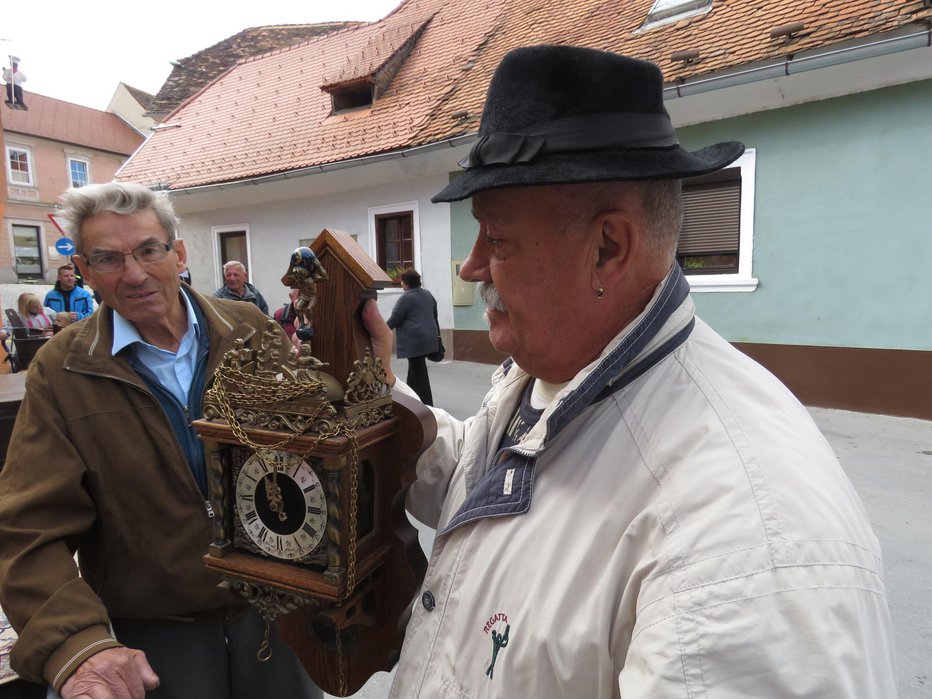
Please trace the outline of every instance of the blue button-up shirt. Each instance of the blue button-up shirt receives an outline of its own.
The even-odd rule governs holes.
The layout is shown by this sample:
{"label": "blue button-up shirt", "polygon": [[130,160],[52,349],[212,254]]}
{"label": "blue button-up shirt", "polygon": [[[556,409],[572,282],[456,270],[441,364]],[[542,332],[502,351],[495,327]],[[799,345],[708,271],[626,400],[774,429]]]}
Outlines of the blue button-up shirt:
{"label": "blue button-up shirt", "polygon": [[134,354],[137,360],[151,371],[161,385],[167,390],[184,406],[188,405],[189,390],[195,373],[197,354],[197,341],[199,329],[195,313],[190,300],[184,292],[178,292],[184,301],[187,318],[187,328],[176,353],[161,349],[145,341],[132,323],[114,311],[113,316],[114,327],[113,332],[112,354],[116,356],[118,352],[127,349]]}

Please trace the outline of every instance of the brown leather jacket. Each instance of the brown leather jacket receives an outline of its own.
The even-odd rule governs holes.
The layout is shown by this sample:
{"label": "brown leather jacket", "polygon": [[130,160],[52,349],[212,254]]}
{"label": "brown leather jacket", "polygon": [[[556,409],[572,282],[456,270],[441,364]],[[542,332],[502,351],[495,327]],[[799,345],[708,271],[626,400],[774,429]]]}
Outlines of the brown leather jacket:
{"label": "brown leather jacket", "polygon": [[[78,665],[96,652],[119,645],[108,631],[109,618],[158,618],[218,610],[229,601],[216,587],[219,580],[205,569],[201,559],[212,539],[207,506],[182,453],[181,447],[160,404],[123,356],[112,357],[112,311],[104,304],[93,316],[64,330],[42,348],[28,370],[25,393],[0,479],[0,603],[20,636],[11,655],[12,666],[24,679],[49,682],[57,691]],[[190,292],[206,319],[210,343],[206,371],[209,378],[234,340],[242,337],[249,346],[257,346],[268,318],[252,304],[217,299]],[[73,559],[77,550],[81,577]]]}

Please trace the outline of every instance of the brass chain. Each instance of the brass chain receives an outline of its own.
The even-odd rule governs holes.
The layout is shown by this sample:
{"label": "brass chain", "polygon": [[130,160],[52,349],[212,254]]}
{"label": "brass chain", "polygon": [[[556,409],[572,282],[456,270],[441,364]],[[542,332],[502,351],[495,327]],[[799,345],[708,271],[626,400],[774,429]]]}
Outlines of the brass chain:
{"label": "brass chain", "polygon": [[352,444],[350,468],[351,489],[350,494],[350,518],[349,527],[350,535],[348,547],[348,561],[347,586],[344,599],[348,598],[355,587],[356,582],[355,578],[357,535],[358,501],[358,446],[357,437],[354,429],[350,428],[345,434]]}
{"label": "brass chain", "polygon": [[270,640],[270,625],[269,620],[265,622],[264,636],[256,655],[256,659],[260,662],[268,662],[272,656],[272,650]]}
{"label": "brass chain", "polygon": [[[254,449],[263,449],[276,450],[286,446],[302,435],[303,431],[295,431],[284,439],[272,445],[261,445],[252,441],[242,428],[233,407],[230,392],[227,387],[227,382],[243,389],[234,393],[237,405],[253,407],[265,406],[271,403],[288,401],[308,392],[317,390],[323,386],[323,382],[312,380],[297,382],[281,382],[271,379],[260,383],[254,376],[228,366],[221,366],[217,371],[214,383],[206,393],[207,398],[218,405],[221,414],[230,426],[234,434],[241,443]],[[333,406],[327,401],[321,401],[306,424],[311,427],[325,409]]]}
{"label": "brass chain", "polygon": [[[312,380],[297,382],[281,382],[270,379],[261,382],[254,376],[228,366],[221,366],[211,387],[205,395],[219,406],[220,412],[241,444],[256,450],[257,454],[263,450],[278,450],[288,445],[305,432],[297,430],[273,445],[262,445],[251,440],[244,430],[236,415],[227,383],[237,386],[240,391],[233,391],[236,403],[243,406],[258,407],[295,398],[310,391],[317,391],[323,386],[323,382]],[[332,429],[320,432],[304,456],[305,460],[323,440],[343,434],[351,443],[349,530],[346,588],[342,600],[348,599],[355,588],[356,578],[358,505],[358,440],[355,428],[344,422],[338,422]],[[334,628],[339,672],[339,683],[341,696],[346,695],[346,683],[341,630]],[[306,430],[312,426],[324,410],[333,407],[329,401],[322,401],[308,421]],[[267,627],[266,637],[257,656],[271,653]]]}
{"label": "brass chain", "polygon": [[[355,429],[347,428],[344,432],[352,445],[350,467],[351,490],[350,495],[350,517],[349,528],[350,534],[348,548],[347,575],[346,589],[343,597],[343,601],[349,598],[353,591],[356,583],[355,576],[357,545],[358,491],[358,444]],[[347,691],[342,644],[342,631],[334,627],[339,677],[340,696],[346,696]]]}
{"label": "brass chain", "polygon": [[342,634],[340,630],[335,627],[335,641],[338,665],[338,677],[339,693],[341,697],[347,695],[347,688],[344,663],[342,643]]}

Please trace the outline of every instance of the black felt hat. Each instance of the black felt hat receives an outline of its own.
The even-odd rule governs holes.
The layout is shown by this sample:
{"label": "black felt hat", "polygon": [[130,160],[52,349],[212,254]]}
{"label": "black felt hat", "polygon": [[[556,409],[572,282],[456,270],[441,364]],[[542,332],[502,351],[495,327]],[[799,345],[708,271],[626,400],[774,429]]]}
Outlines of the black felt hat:
{"label": "black felt hat", "polygon": [[657,65],[617,54],[580,47],[547,45],[514,49],[504,57],[491,79],[477,139],[469,155],[460,164],[466,171],[431,200],[437,202],[461,200],[480,190],[505,187],[609,181],[681,178],[704,174],[726,167],[743,153],[744,145],[730,140],[690,152],[679,145],[663,102],[663,77]]}

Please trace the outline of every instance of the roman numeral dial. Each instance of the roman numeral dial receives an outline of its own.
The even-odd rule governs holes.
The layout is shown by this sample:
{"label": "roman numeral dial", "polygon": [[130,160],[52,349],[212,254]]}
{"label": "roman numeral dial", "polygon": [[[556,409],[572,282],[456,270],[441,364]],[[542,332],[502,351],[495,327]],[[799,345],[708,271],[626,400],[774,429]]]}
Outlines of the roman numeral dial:
{"label": "roman numeral dial", "polygon": [[326,529],[327,511],[324,490],[316,473],[299,455],[269,450],[260,450],[250,456],[241,468],[237,476],[235,497],[236,511],[247,535],[258,548],[273,558],[292,560],[301,558],[312,552],[320,542]]}

